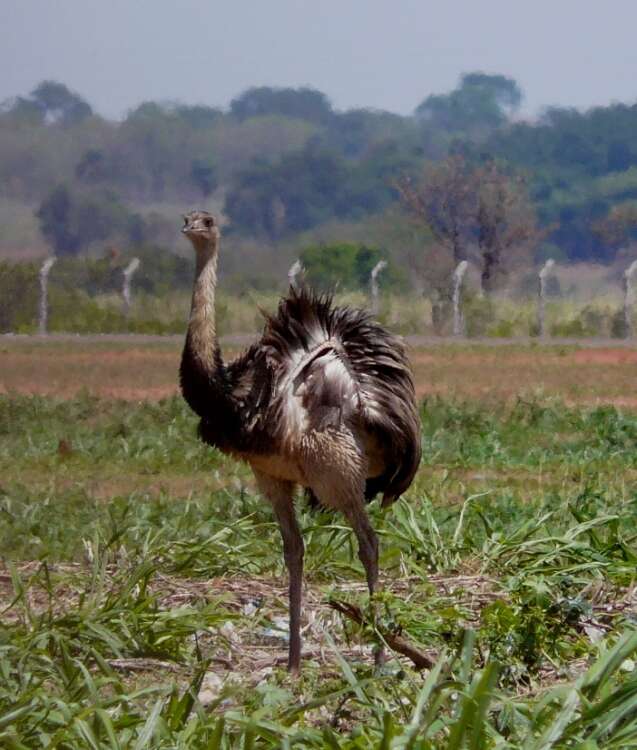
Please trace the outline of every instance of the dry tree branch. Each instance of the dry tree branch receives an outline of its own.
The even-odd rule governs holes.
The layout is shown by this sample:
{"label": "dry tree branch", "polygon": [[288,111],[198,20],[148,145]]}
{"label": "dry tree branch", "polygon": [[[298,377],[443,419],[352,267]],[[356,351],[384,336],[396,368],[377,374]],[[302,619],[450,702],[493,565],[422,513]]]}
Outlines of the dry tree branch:
{"label": "dry tree branch", "polygon": [[[382,628],[377,628],[379,633],[389,648],[398,653],[410,659],[418,670],[433,668],[434,661],[425,653],[418,649],[410,642],[402,636]],[[338,600],[332,599],[328,601],[328,605],[349,619],[360,625],[365,625],[365,618],[361,609],[356,605]]]}
{"label": "dry tree branch", "polygon": [[107,659],[106,662],[113,669],[125,671],[152,671],[160,669],[167,671],[177,671],[178,667],[173,663],[157,659],[149,658],[132,658],[130,659]]}

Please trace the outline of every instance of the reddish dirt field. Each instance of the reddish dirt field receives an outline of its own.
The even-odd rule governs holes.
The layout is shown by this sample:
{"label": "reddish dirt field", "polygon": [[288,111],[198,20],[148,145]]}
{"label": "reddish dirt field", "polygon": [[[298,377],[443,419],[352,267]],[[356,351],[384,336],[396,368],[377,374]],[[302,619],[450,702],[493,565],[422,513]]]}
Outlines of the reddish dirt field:
{"label": "reddish dirt field", "polygon": [[596,350],[581,350],[574,353],[574,359],[581,364],[594,364],[607,365],[611,366],[625,364],[637,364],[637,351],[626,349],[598,349]]}
{"label": "reddish dirt field", "polygon": [[[419,397],[439,395],[461,399],[476,399],[499,402],[521,396],[559,397],[570,403],[592,404],[610,403],[627,408],[637,408],[637,350],[625,347],[579,348],[574,346],[492,345],[481,343],[467,345],[430,343],[425,346],[412,346],[410,352]],[[178,372],[181,342],[174,338],[163,340],[104,340],[94,337],[64,340],[20,339],[0,339],[0,393],[43,394],[67,398],[84,391],[100,397],[133,400],[158,400],[178,393]],[[224,348],[225,357],[231,358],[238,353],[237,345]]]}

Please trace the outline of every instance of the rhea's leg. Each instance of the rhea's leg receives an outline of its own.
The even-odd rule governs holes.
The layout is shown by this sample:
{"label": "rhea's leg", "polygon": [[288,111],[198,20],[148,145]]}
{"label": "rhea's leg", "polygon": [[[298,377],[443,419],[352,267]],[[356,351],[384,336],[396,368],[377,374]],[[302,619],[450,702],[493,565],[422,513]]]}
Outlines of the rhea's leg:
{"label": "rhea's leg", "polygon": [[377,536],[369,520],[362,500],[358,499],[344,508],[344,512],[357,538],[358,544],[358,555],[365,570],[370,596],[374,594],[378,581],[378,562],[379,546]]}
{"label": "rhea's leg", "polygon": [[[324,505],[340,510],[349,522],[357,538],[358,544],[358,554],[365,570],[370,597],[374,594],[378,581],[378,539],[367,515],[364,499],[364,493],[366,470],[366,459],[358,441],[352,433],[337,431],[314,435],[312,449],[309,453],[305,472],[309,479],[312,490]],[[375,659],[377,666],[383,663],[382,647],[375,651]]]}
{"label": "rhea's leg", "polygon": [[294,512],[294,508],[292,504],[283,506],[273,506],[279,524],[283,540],[284,557],[289,573],[289,633],[290,637],[289,646],[288,669],[291,673],[298,674],[300,669],[301,647],[300,625],[304,545]]}
{"label": "rhea's leg", "polygon": [[255,471],[259,488],[271,503],[280,528],[283,541],[284,557],[289,574],[289,642],[288,671],[294,674],[298,674],[300,669],[301,647],[300,624],[304,544],[294,511],[293,494],[294,485],[290,482],[276,479]]}
{"label": "rhea's leg", "polygon": [[[358,554],[366,573],[368,588],[371,600],[376,589],[378,581],[378,560],[379,546],[377,536],[369,520],[362,497],[343,508],[345,514],[358,540]],[[378,645],[374,651],[374,660],[377,667],[382,666],[385,660],[383,645]]]}

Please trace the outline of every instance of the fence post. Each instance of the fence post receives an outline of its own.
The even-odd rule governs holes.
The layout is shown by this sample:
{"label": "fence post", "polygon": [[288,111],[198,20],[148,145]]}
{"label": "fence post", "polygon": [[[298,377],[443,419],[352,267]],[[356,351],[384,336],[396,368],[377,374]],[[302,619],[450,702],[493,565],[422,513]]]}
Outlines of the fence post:
{"label": "fence post", "polygon": [[371,272],[370,279],[371,311],[374,316],[377,316],[379,312],[379,293],[378,276],[386,267],[388,263],[384,260],[380,260],[374,267]]}
{"label": "fence post", "polygon": [[632,285],[633,278],[637,269],[637,260],[632,262],[630,266],[624,271],[624,299],[623,310],[625,326],[625,338],[631,338],[634,336],[634,332],[631,313],[632,311],[633,298]]}
{"label": "fence post", "polygon": [[461,292],[462,284],[468,265],[468,261],[462,260],[453,272],[453,294],[452,298],[453,304],[453,335],[459,337],[464,335],[464,321],[461,306]]}
{"label": "fence post", "polygon": [[297,259],[290,268],[288,272],[288,280],[289,284],[293,289],[297,290],[299,286],[298,280],[300,276],[302,276],[304,269],[299,259]]}
{"label": "fence post", "polygon": [[133,258],[128,266],[124,269],[123,274],[124,279],[123,280],[122,294],[123,300],[123,309],[124,315],[128,316],[130,312],[131,302],[131,280],[133,275],[140,265],[140,262],[138,258]]}
{"label": "fence post", "polygon": [[537,312],[538,334],[541,339],[545,336],[545,307],[546,285],[546,280],[549,274],[555,265],[555,261],[552,259],[548,259],[540,271],[538,276],[539,280],[538,291],[538,314]]}
{"label": "fence post", "polygon": [[48,276],[51,269],[57,258],[53,256],[46,259],[40,269],[39,274],[40,289],[39,310],[39,331],[40,335],[47,335],[48,305]]}

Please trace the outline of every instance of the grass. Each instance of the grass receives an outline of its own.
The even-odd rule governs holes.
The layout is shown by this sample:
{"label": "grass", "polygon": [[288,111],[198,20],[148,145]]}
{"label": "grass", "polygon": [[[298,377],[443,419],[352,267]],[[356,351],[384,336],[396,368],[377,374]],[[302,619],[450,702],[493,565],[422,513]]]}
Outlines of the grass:
{"label": "grass", "polygon": [[[352,748],[629,747],[637,745],[637,642],[635,589],[637,494],[635,487],[637,416],[608,405],[582,408],[549,398],[517,398],[495,409],[491,403],[430,397],[423,407],[423,465],[407,496],[387,512],[372,503],[370,512],[381,537],[383,589],[370,611],[352,535],[339,516],[299,508],[306,544],[305,662],[302,678],[296,683],[277,664],[285,655],[285,573],[277,529],[247,470],[197,442],[195,420],[178,397],[152,402],[107,401],[86,394],[70,399],[17,395],[0,397],[0,745],[9,748],[132,748],[329,747]],[[388,630],[401,633],[432,656],[435,667],[421,674],[394,657],[378,675],[371,669],[371,646]],[[345,621],[325,604],[332,595],[359,604],[367,614],[362,626]]]}

